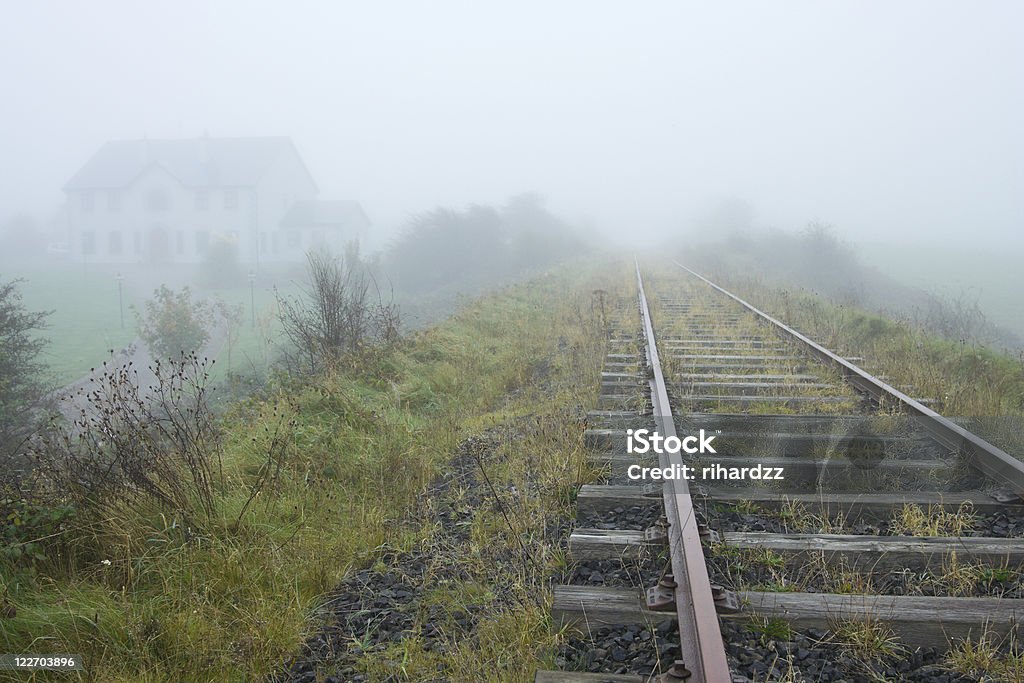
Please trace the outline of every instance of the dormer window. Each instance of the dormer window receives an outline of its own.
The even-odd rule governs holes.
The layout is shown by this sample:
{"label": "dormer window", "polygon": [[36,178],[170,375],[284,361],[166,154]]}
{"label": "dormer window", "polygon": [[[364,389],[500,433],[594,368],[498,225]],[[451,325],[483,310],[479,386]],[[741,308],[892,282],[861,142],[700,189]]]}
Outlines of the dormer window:
{"label": "dormer window", "polygon": [[147,198],[147,208],[151,211],[165,211],[169,209],[169,199],[166,192],[160,188],[155,188],[149,191]]}
{"label": "dormer window", "polygon": [[238,191],[234,189],[229,189],[224,191],[224,208],[230,210],[238,209],[239,199]]}

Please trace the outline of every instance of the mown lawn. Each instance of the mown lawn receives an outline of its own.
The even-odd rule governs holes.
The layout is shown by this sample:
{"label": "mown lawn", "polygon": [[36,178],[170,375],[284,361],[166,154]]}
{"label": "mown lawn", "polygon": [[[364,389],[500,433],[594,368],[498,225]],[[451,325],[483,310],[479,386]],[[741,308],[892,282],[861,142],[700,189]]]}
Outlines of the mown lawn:
{"label": "mown lawn", "polygon": [[52,311],[47,329],[42,334],[50,341],[41,358],[51,370],[57,383],[63,385],[88,372],[89,368],[103,361],[109,350],[122,348],[136,336],[136,325],[129,306],[140,301],[134,292],[125,290],[125,312],[123,329],[120,320],[117,280],[107,273],[72,265],[65,265],[58,269],[52,269],[7,267],[0,269],[0,276],[5,280],[20,278],[25,279],[19,286],[25,307],[35,311]]}
{"label": "mown lawn", "polygon": [[[55,385],[62,386],[74,381],[105,360],[110,350],[119,350],[136,338],[137,330],[135,309],[141,309],[159,282],[166,281],[172,288],[178,288],[192,278],[194,269],[162,270],[136,266],[106,266],[60,263],[49,266],[24,266],[0,263],[0,278],[7,280],[18,278],[24,280],[19,287],[25,305],[31,310],[52,311],[48,327],[42,334],[49,341],[42,358],[51,370]],[[252,291],[256,314],[254,325],[248,280],[243,274],[236,285],[227,288],[207,289],[193,287],[196,295],[219,301],[239,310],[240,315],[233,343],[224,347],[218,357],[215,377],[219,379],[229,370],[243,373],[252,368],[264,370],[272,353],[271,346],[279,340],[274,287],[288,295],[298,290],[290,274],[282,271],[265,270],[259,274]],[[122,328],[116,276],[123,275],[122,286],[124,315]]]}

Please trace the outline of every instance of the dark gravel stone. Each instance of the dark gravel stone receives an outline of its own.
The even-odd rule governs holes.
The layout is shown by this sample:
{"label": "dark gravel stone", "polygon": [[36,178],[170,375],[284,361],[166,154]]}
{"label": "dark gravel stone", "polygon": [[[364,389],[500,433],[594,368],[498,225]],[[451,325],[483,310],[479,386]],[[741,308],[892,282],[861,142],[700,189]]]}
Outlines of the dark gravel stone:
{"label": "dark gravel stone", "polygon": [[733,671],[758,681],[782,679],[792,671],[802,677],[802,680],[859,683],[874,683],[878,681],[910,681],[916,683],[936,683],[941,680],[950,683],[977,683],[976,679],[960,675],[938,664],[939,654],[933,650],[920,650],[869,661],[846,651],[844,647],[831,639],[828,632],[814,629],[792,632],[787,641],[771,641],[752,631],[743,622],[723,621],[723,636],[726,642],[727,654]]}

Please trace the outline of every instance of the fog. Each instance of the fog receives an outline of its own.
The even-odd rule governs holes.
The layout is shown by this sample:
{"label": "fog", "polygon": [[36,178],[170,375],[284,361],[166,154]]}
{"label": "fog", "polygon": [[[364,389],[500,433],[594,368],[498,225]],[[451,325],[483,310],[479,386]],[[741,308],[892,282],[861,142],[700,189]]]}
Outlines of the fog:
{"label": "fog", "polygon": [[358,200],[368,213],[377,239],[396,231],[409,217],[437,206],[499,201],[519,192],[538,191],[565,218],[605,234],[661,239],[725,198],[741,198],[754,207],[757,224],[786,227],[823,219],[850,236],[889,240],[1020,241],[1024,98],[1023,6],[1016,2],[856,2],[611,3],[607,2],[424,3],[62,2],[7,3],[0,26],[0,64],[3,99],[0,132],[0,221],[22,211],[46,219],[62,201],[61,187],[104,142],[115,139],[291,135],[324,196]]}
{"label": "fog", "polygon": [[[939,613],[967,600],[991,610],[991,625],[967,607],[950,634],[985,631],[978,641],[946,642],[943,628],[814,629],[810,613],[725,632],[730,666],[752,676],[839,680],[904,671],[916,680],[965,680],[990,663],[992,677],[1024,666],[1020,650],[988,636],[1004,633],[1020,601],[996,608],[999,595],[1020,597],[1020,568],[982,562],[995,541],[1024,536],[1016,494],[1024,492],[1024,0],[0,0],[0,668],[72,664],[91,680],[520,680],[536,666],[656,676],[672,650],[692,654],[689,633],[619,630],[610,611],[603,635],[590,635],[587,612],[550,614],[547,597],[622,591],[608,545],[568,536],[597,518],[608,529],[613,515],[590,513],[579,486],[594,483],[593,513],[625,482],[619,435],[629,425],[720,425],[731,431],[723,453],[751,462],[749,482],[707,480],[721,492],[782,490],[758,473],[790,460],[819,494],[888,494],[859,502],[865,521],[832,514],[825,498],[787,507],[739,502],[710,524],[741,529],[942,535],[932,549],[955,560],[956,536],[974,535],[980,559],[960,575],[927,559],[903,575],[890,561],[877,582],[854,548],[836,572],[814,562],[787,576],[768,555],[742,566],[730,552],[697,573],[686,597],[709,592],[708,577],[736,589],[766,579],[826,594],[853,585],[913,593],[907,575],[922,585]],[[899,390],[868,393],[845,360],[817,367],[816,355],[778,335],[668,262],[671,257],[725,287]],[[925,416],[939,448],[888,423],[900,405]],[[717,639],[701,637],[694,680],[721,680],[708,651]],[[647,552],[621,542],[630,575],[653,576]],[[908,396],[960,418],[941,423]],[[693,516],[677,516],[670,527],[692,530]],[[572,621],[588,625],[584,637],[568,636]],[[950,655],[920,657],[910,643]],[[688,486],[666,482],[671,499]]]}

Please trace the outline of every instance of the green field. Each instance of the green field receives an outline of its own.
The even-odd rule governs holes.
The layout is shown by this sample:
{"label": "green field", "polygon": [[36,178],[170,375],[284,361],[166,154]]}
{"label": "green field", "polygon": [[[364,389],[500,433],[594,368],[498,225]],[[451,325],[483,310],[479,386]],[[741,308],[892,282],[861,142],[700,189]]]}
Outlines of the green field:
{"label": "green field", "polygon": [[87,271],[75,266],[69,266],[65,269],[55,270],[5,268],[0,271],[0,277],[5,281],[15,278],[25,279],[19,286],[25,307],[34,311],[52,311],[44,335],[50,342],[44,351],[43,359],[50,367],[58,384],[65,384],[84,374],[92,366],[102,362],[110,349],[121,349],[136,336],[135,320],[129,306],[138,302],[133,293],[126,291],[124,299],[125,312],[123,329],[120,323],[117,280],[105,273]]}
{"label": "green field", "polygon": [[1024,337],[1024,308],[1020,305],[1019,295],[1024,289],[1024,271],[1021,267],[1020,250],[999,251],[954,247],[895,245],[876,243],[857,245],[865,264],[877,268],[887,275],[905,284],[921,288],[947,299],[957,299],[967,302],[977,302],[989,320]]}
{"label": "green field", "polygon": [[[173,288],[180,287],[190,273],[170,271],[160,272],[136,266],[122,268],[61,264],[45,267],[0,266],[0,280],[23,279],[19,287],[25,306],[31,310],[53,311],[43,335],[50,340],[42,359],[51,368],[55,385],[63,386],[79,378],[107,358],[109,351],[123,348],[135,338],[137,333],[135,307],[141,307],[159,283],[164,281]],[[242,308],[241,322],[237,327],[238,338],[230,345],[225,345],[218,357],[217,378],[230,369],[241,372],[255,365],[258,369],[266,365],[268,350],[266,339],[276,340],[280,331],[276,321],[276,303],[273,286],[287,293],[296,291],[296,286],[287,275],[264,272],[258,278],[253,291],[256,313],[254,326],[248,281],[244,277],[237,286],[225,289],[196,290],[198,295]],[[122,272],[124,323],[122,328],[119,306],[117,272]]]}

